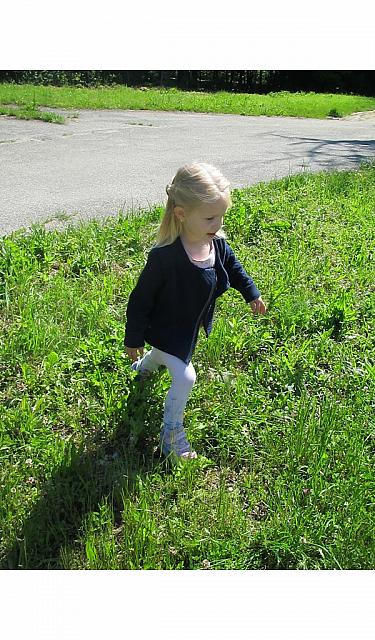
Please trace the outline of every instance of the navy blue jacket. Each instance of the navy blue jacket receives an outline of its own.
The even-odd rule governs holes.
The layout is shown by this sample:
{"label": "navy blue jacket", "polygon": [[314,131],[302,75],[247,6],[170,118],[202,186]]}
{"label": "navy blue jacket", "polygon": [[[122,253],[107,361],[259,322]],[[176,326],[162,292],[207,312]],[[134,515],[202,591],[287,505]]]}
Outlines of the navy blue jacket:
{"label": "navy blue jacket", "polygon": [[188,365],[195,348],[200,326],[203,326],[207,337],[211,333],[216,299],[231,287],[238,289],[247,303],[261,296],[251,277],[246,272],[225,239],[221,238],[213,238],[216,256],[214,268],[201,268],[191,263],[179,236],[173,243],[162,247],[154,247],[150,250],[146,264],[129,298],[126,314],[125,346],[132,348],[142,347],[147,343],[182,360]]}

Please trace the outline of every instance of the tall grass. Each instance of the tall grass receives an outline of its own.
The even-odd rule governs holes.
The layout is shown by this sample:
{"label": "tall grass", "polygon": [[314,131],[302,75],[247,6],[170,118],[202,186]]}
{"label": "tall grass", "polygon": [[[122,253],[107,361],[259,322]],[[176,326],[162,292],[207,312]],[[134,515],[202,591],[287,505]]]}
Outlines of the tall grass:
{"label": "tall grass", "polygon": [[163,208],[156,206],[141,217],[120,215],[103,222],[94,221],[59,232],[36,226],[0,240],[0,355],[1,555],[3,568],[130,569],[367,569],[374,567],[373,456],[375,359],[374,238],[375,165],[364,165],[357,171],[299,175],[233,192],[233,206],[224,219],[229,242],[258,285],[270,311],[265,317],[253,317],[238,292],[231,290],[218,300],[215,327],[208,341],[202,333],[193,359],[198,375],[186,412],[186,428],[199,458],[186,465],[171,468],[164,463],[156,449],[169,373],[163,369],[141,388],[135,380],[123,348],[125,306],[154,238]]}
{"label": "tall grass", "polygon": [[330,116],[341,117],[355,112],[375,109],[375,98],[361,96],[340,94],[322,94],[298,92],[292,93],[285,91],[270,93],[265,95],[255,94],[235,94],[227,92],[210,93],[158,88],[148,89],[136,89],[125,86],[90,88],[39,86],[8,84],[4,83],[0,85],[0,105],[12,103],[21,106],[33,104],[39,106],[73,109],[137,109],[229,113],[246,115],[285,116],[312,118],[326,118]]}

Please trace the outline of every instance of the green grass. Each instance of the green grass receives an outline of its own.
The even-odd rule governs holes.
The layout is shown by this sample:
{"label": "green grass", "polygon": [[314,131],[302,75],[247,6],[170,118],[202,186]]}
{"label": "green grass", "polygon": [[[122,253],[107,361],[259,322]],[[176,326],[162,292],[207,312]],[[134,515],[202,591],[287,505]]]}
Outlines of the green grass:
{"label": "green grass", "polygon": [[226,92],[209,93],[158,88],[135,89],[123,86],[92,88],[58,87],[8,84],[0,84],[0,105],[13,103],[20,106],[35,105],[68,109],[137,109],[229,113],[246,115],[287,116],[309,118],[326,118],[332,115],[341,117],[357,111],[375,110],[375,98],[351,95],[331,94],[276,92],[265,95],[255,94],[234,94]]}
{"label": "green grass", "polygon": [[6,106],[0,104],[0,115],[4,115],[18,119],[29,120],[41,120],[46,122],[50,122],[54,123],[61,124],[65,123],[65,118],[58,114],[51,112],[43,112],[29,104],[25,106]]}
{"label": "green grass", "polygon": [[51,232],[41,226],[3,238],[0,245],[0,343],[1,567],[46,569],[372,569],[374,565],[374,406],[375,360],[374,234],[375,165],[364,165],[357,171],[299,175],[233,192],[233,206],[224,220],[229,242],[258,285],[270,311],[265,317],[254,317],[238,292],[232,289],[218,300],[214,329],[208,341],[202,333],[193,360],[198,376],[186,409],[186,431],[200,458],[184,466],[168,467],[155,451],[170,374],[164,369],[143,387],[138,387],[123,348],[125,306],[142,267],[163,211],[159,205],[140,216],[123,216]]}

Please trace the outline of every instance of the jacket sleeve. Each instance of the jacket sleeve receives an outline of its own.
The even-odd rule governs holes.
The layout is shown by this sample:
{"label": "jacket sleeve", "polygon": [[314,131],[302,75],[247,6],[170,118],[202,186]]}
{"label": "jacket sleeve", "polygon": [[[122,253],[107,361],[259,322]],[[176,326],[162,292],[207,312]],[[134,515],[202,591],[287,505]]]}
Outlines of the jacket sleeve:
{"label": "jacket sleeve", "polygon": [[149,254],[146,265],[140,275],[136,285],[129,297],[126,313],[126,323],[124,345],[131,348],[143,347],[145,343],[144,338],[144,333],[148,325],[149,316],[154,304],[157,294],[163,283],[163,275],[161,262],[158,256],[158,252],[152,249]]}
{"label": "jacket sleeve", "polygon": [[251,277],[247,274],[242,265],[236,257],[233,251],[227,242],[225,242],[225,254],[224,267],[228,274],[230,285],[241,293],[241,294],[247,303],[260,297],[260,293]]}

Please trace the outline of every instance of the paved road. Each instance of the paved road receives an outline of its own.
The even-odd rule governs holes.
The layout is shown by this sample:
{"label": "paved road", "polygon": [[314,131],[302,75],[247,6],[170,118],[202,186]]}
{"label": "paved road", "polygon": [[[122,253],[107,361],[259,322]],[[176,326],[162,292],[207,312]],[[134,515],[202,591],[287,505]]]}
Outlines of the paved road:
{"label": "paved road", "polygon": [[181,164],[195,160],[207,161],[218,166],[230,180],[233,187],[240,187],[308,170],[353,168],[366,159],[375,157],[375,119],[353,117],[340,120],[324,120],[169,112],[112,110],[100,111],[81,110],[76,118],[69,117],[64,125],[0,117],[0,236],[38,221],[50,220],[46,228],[59,227],[59,214],[64,213],[77,220],[116,214],[120,209],[127,210],[165,202],[165,187]]}

